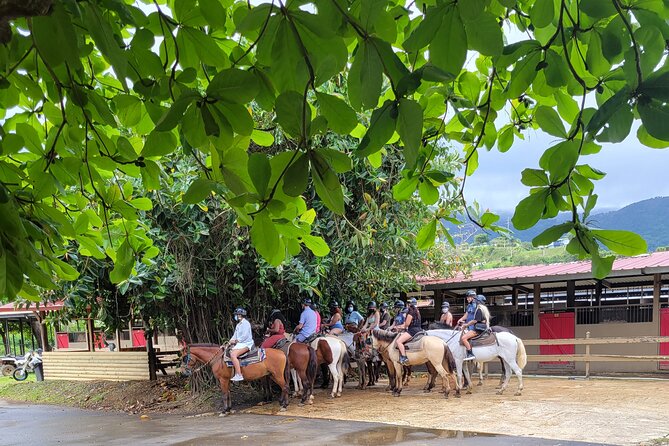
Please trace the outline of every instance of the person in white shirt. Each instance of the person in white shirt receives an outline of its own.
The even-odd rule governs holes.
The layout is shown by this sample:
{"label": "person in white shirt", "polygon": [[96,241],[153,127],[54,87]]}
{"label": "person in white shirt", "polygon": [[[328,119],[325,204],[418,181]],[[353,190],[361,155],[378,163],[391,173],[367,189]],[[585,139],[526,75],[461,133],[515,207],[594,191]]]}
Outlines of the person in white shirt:
{"label": "person in white shirt", "polygon": [[236,308],[233,314],[236,321],[238,321],[233,335],[229,342],[231,347],[230,358],[233,364],[235,370],[235,374],[231,379],[231,381],[243,381],[244,379],[241,372],[240,362],[238,357],[249,351],[254,345],[251,324],[246,318],[247,313],[245,309],[241,308]]}

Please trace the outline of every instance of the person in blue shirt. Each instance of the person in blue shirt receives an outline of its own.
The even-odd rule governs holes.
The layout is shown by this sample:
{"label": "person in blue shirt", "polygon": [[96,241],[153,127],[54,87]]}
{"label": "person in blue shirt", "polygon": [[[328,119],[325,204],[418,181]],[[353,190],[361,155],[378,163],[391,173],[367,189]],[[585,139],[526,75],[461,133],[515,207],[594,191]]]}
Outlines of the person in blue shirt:
{"label": "person in blue shirt", "polygon": [[349,301],[347,304],[345,315],[345,325],[348,331],[357,332],[359,328],[361,323],[364,321],[364,317],[358,312],[353,302]]}
{"label": "person in blue shirt", "polygon": [[311,309],[312,302],[310,298],[305,298],[302,302],[302,306],[303,310],[300,317],[299,323],[295,328],[294,333],[296,333],[296,341],[303,342],[318,330],[318,322],[316,312]]}
{"label": "person in blue shirt", "polygon": [[457,326],[462,326],[472,321],[474,318],[477,304],[476,299],[477,295],[474,290],[467,290],[466,295],[467,305],[465,314],[457,321]]}
{"label": "person in blue shirt", "polygon": [[393,319],[392,324],[390,328],[392,329],[397,326],[402,326],[404,323],[407,311],[406,311],[404,302],[398,299],[395,302],[393,307],[395,311],[395,315]]}

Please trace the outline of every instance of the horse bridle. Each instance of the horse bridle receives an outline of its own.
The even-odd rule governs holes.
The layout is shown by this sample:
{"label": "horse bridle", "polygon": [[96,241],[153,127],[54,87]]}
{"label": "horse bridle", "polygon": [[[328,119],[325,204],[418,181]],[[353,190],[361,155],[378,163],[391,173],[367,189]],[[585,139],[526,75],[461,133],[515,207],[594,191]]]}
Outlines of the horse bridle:
{"label": "horse bridle", "polygon": [[220,347],[218,352],[214,355],[206,362],[194,369],[188,366],[190,362],[192,357],[190,353],[190,349],[188,346],[187,351],[188,360],[186,363],[185,369],[191,370],[191,374],[196,373],[207,366],[208,366],[218,357],[223,354],[228,344],[224,344],[224,345]]}

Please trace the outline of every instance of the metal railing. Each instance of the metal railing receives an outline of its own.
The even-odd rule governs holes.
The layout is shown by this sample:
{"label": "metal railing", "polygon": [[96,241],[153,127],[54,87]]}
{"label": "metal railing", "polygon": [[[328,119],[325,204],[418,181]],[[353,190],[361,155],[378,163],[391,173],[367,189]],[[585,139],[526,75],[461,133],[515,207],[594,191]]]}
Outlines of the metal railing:
{"label": "metal railing", "polygon": [[652,304],[630,304],[628,305],[618,305],[594,307],[576,307],[576,323],[580,325],[589,324],[595,324],[619,322],[636,323],[653,322],[653,308]]}

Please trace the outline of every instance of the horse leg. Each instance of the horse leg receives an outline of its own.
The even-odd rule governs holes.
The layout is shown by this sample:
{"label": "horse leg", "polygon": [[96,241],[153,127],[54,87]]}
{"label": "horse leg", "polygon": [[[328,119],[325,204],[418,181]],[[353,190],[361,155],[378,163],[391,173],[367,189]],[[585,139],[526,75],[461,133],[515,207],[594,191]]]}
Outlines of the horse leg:
{"label": "horse leg", "polygon": [[511,370],[512,370],[508,360],[504,358],[505,365],[504,382],[503,382],[501,387],[500,388],[497,392],[498,395],[502,395],[503,393],[506,389],[509,383],[511,375]]}
{"label": "horse leg", "polygon": [[483,384],[483,373],[484,363],[482,362],[477,362],[477,364],[476,364],[478,369],[479,381],[477,385],[478,386],[482,386]]}
{"label": "horse leg", "polygon": [[[523,383],[522,370],[514,360],[508,364],[513,371],[516,375],[519,381],[519,385],[517,390],[515,394],[515,396],[520,396],[523,389]],[[509,379],[510,381],[510,376],[511,374],[509,371]]]}
{"label": "horse leg", "polygon": [[332,363],[327,365],[330,373],[332,377],[333,385],[331,392],[331,398],[335,398],[339,383],[340,376],[337,370],[336,364]]}
{"label": "horse leg", "polygon": [[293,388],[294,388],[292,396],[296,397],[298,396],[298,392],[299,384],[297,378],[297,374],[295,370],[296,369],[291,368],[290,372],[291,378],[291,380],[293,384]]}
{"label": "horse leg", "polygon": [[432,363],[432,365],[436,371],[440,376],[442,380],[442,390],[445,395],[445,399],[449,397],[450,389],[450,385],[448,377],[448,374],[444,368],[441,363],[441,358],[438,363]]}
{"label": "horse leg", "polygon": [[[395,376],[395,388],[393,394],[393,396],[399,397],[401,395],[402,387],[402,376],[400,373],[396,373]],[[401,370],[403,366],[398,362],[393,361],[393,366],[396,371]]]}
{"label": "horse leg", "polygon": [[301,390],[302,396],[301,400],[300,405],[302,405],[306,404],[309,399],[310,395],[310,394],[307,387],[305,386],[308,386],[309,381],[306,374],[306,370],[304,369],[299,373],[302,386],[303,386]]}
{"label": "horse leg", "polygon": [[402,374],[402,385],[404,386],[408,386],[410,382],[411,378],[412,370],[411,366],[402,366],[403,373]]}
{"label": "horse leg", "polygon": [[434,389],[436,378],[437,372],[430,362],[429,361],[426,365],[428,372],[428,378],[425,386],[423,390],[425,394],[430,392],[433,387]]}
{"label": "horse leg", "polygon": [[500,379],[496,389],[500,389],[503,383],[505,375],[506,375],[507,371],[504,360],[500,357],[501,369]]}
{"label": "horse leg", "polygon": [[230,413],[231,409],[230,387],[230,383],[229,379],[219,378],[219,384],[222,392],[222,396],[223,410],[222,415],[226,415]]}
{"label": "horse leg", "polygon": [[467,388],[467,394],[472,394],[472,381],[470,368],[469,364],[464,364],[464,368],[463,369],[465,377],[467,381],[467,385],[466,390]]}
{"label": "horse leg", "polygon": [[[463,376],[463,360],[459,359],[455,358],[456,366],[456,375],[457,385],[460,389],[464,387]],[[456,392],[456,397],[460,397],[460,392]]]}
{"label": "horse leg", "polygon": [[358,389],[363,390],[365,389],[366,385],[366,371],[367,365],[365,360],[361,358],[356,361],[356,362],[358,370],[359,382]]}

